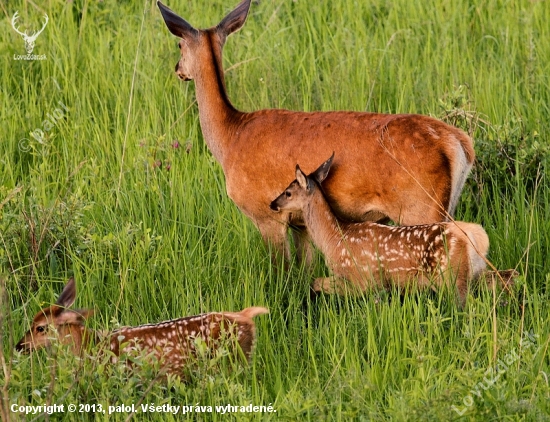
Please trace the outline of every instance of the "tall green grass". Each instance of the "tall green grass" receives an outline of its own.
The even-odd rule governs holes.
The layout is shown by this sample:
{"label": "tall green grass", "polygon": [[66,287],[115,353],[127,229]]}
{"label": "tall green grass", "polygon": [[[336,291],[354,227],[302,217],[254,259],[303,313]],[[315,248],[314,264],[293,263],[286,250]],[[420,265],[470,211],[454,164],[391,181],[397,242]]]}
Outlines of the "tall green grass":
{"label": "tall green grass", "polygon": [[[479,159],[458,206],[457,219],[482,223],[491,238],[490,260],[500,269],[515,268],[521,273],[511,296],[482,286],[471,294],[464,310],[457,309],[449,292],[400,295],[396,292],[372,292],[360,298],[320,297],[314,304],[309,300],[308,283],[328,271],[319,256],[313,273],[294,266],[287,272],[274,270],[258,232],[226,196],[223,173],[202,140],[192,83],[180,83],[172,74],[178,55],[175,38],[168,32],[153,1],[138,2],[46,0],[39,5],[18,0],[1,5],[0,42],[2,93],[0,97],[0,290],[6,289],[1,302],[2,414],[16,420],[21,416],[8,410],[12,404],[25,405],[82,403],[107,405],[146,403],[184,405],[273,405],[277,413],[232,415],[236,420],[374,420],[549,420],[549,307],[550,191],[547,177],[550,118],[550,5],[543,1],[427,1],[253,2],[245,28],[229,38],[224,53],[228,93],[236,107],[243,110],[277,107],[299,110],[345,109],[434,115],[472,131]],[[33,314],[54,301],[69,275],[75,275],[78,287],[77,307],[93,307],[97,313],[88,325],[99,329],[157,321],[214,310],[235,310],[255,304],[270,307],[270,315],[257,318],[258,339],[253,361],[248,368],[199,369],[189,382],[157,380],[151,367],[130,373],[99,355],[83,360],[71,358],[63,348],[28,356],[15,354],[12,346],[27,329]],[[198,28],[215,25],[237,2],[173,1],[167,4]],[[45,12],[51,22],[37,40],[34,54],[47,54],[46,61],[13,61],[13,55],[25,54],[23,41],[9,23],[16,10],[21,14],[20,24],[37,29]],[[31,135],[59,106],[59,100],[69,108],[39,143]],[[125,420],[130,414],[62,414],[61,420]],[[512,352],[518,356],[490,386],[483,378]],[[181,416],[139,413],[135,419],[181,420]],[[191,414],[192,420],[223,420],[227,414]]]}

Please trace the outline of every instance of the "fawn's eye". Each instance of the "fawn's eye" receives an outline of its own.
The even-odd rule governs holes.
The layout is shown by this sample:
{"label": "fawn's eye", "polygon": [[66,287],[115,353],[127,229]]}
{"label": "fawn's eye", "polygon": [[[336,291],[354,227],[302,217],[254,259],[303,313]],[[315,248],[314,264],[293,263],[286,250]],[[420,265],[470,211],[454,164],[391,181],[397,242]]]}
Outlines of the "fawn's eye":
{"label": "fawn's eye", "polygon": [[287,191],[286,190],[285,195],[288,199],[289,198],[291,197],[291,192]]}
{"label": "fawn's eye", "polygon": [[45,332],[46,328],[45,326],[38,326],[36,329],[36,330],[38,333],[42,333]]}

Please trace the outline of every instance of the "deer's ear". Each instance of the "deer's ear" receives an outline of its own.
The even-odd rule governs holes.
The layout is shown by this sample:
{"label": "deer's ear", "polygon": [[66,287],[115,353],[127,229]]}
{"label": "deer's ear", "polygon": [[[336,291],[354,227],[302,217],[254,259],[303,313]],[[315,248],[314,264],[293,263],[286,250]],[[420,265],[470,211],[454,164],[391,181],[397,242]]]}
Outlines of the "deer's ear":
{"label": "deer's ear", "polygon": [[307,190],[308,188],[308,184],[307,177],[300,168],[298,164],[296,167],[296,179],[298,183],[301,188]]}
{"label": "deer's ear", "polygon": [[320,184],[325,180],[330,170],[334,157],[334,152],[333,152],[330,158],[327,160],[322,164],[309,176],[312,177]]}
{"label": "deer's ear", "polygon": [[71,277],[65,286],[57,301],[56,300],[56,305],[66,308],[70,307],[74,303],[76,295],[76,286],[75,281],[73,277]]}
{"label": "deer's ear", "polygon": [[159,1],[156,1],[166,25],[171,33],[181,38],[187,38],[196,36],[199,32],[195,28],[165,5]]}
{"label": "deer's ear", "polygon": [[230,34],[234,32],[239,30],[244,24],[246,20],[249,11],[251,0],[244,0],[239,3],[239,5],[225,17],[222,20],[217,26],[217,29],[220,30],[224,37],[226,37]]}

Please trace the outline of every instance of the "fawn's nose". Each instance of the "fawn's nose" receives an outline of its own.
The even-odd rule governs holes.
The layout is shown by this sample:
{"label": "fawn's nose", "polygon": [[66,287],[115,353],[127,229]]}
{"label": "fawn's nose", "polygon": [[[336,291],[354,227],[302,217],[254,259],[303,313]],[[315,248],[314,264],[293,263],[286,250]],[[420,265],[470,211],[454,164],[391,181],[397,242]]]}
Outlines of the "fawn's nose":
{"label": "fawn's nose", "polygon": [[270,205],[270,208],[272,211],[279,212],[280,210],[277,204],[276,205],[276,201],[272,201]]}
{"label": "fawn's nose", "polygon": [[18,352],[26,352],[27,350],[26,346],[25,348],[25,343],[22,339],[15,347],[15,350]]}

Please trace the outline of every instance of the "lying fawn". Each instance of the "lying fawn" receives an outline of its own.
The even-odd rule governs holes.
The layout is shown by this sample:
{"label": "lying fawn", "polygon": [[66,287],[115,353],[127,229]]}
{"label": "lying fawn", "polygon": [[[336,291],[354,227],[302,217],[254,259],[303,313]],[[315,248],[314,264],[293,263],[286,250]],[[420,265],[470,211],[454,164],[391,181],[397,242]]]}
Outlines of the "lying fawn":
{"label": "lying fawn", "polygon": [[455,282],[458,289],[461,304],[464,303],[469,280],[477,278],[486,266],[485,258],[489,245],[489,240],[483,228],[476,224],[461,222],[445,222],[426,225],[392,227],[371,222],[347,223],[336,218],[324,196],[321,184],[328,174],[335,154],[307,177],[296,165],[296,178],[281,195],[269,205],[273,211],[301,212],[314,243],[323,253],[334,277],[315,279],[313,290],[318,291],[343,293],[345,289],[344,279],[350,280],[357,289],[364,290],[373,283],[386,286],[391,283],[403,287],[416,280],[419,286],[437,286],[447,282]]}
{"label": "lying fawn", "polygon": [[[445,221],[453,214],[467,176],[472,166],[475,155],[471,138],[461,130],[427,116],[407,114],[388,114],[345,111],[307,112],[272,109],[243,112],[233,107],[226,90],[223,67],[222,50],[228,36],[243,27],[252,1],[244,0],[214,27],[198,30],[159,1],[158,6],[170,32],[181,39],[179,45],[181,57],[176,66],[176,74],[183,81],[194,81],[201,129],[207,146],[222,168],[225,176],[227,193],[237,206],[259,229],[265,242],[271,244],[275,253],[290,258],[290,245],[287,239],[289,225],[294,227],[293,234],[299,259],[311,262],[312,252],[309,236],[300,212],[273,214],[269,208],[270,201],[285,188],[283,181],[293,175],[293,163],[299,162],[305,171],[312,171],[317,166],[316,157],[336,152],[337,158],[332,171],[323,186],[327,200],[336,215],[349,221],[381,221],[389,219],[404,225],[423,224]],[[289,157],[288,161],[279,157]]]}
{"label": "lying fawn", "polygon": [[[268,309],[261,307],[250,307],[238,312],[225,312],[204,314],[134,327],[124,327],[103,335],[85,327],[83,322],[92,314],[92,310],[67,310],[74,302],[76,295],[75,281],[71,277],[55,304],[38,312],[34,318],[31,328],[16,345],[16,351],[29,352],[49,345],[53,339],[72,346],[73,353],[80,354],[85,347],[99,344],[102,337],[106,337],[110,350],[117,356],[137,349],[148,354],[153,353],[167,373],[181,374],[188,360],[196,355],[195,343],[196,339],[201,339],[211,352],[216,349],[222,339],[236,340],[247,360],[251,358],[255,337],[255,325],[252,319],[257,315],[269,313]],[[50,331],[52,327],[56,329],[56,333]]]}

